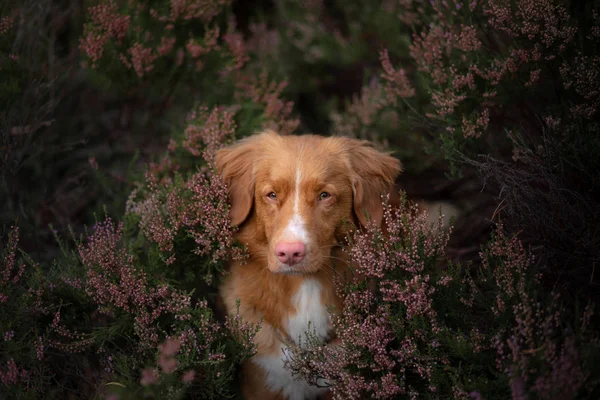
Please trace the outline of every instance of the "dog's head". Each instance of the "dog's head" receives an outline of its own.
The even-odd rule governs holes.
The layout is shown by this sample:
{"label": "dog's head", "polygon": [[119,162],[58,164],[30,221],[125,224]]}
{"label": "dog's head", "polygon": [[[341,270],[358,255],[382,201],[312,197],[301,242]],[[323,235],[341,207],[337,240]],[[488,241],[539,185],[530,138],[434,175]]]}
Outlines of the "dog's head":
{"label": "dog's head", "polygon": [[370,217],[380,224],[382,217],[381,196],[393,190],[394,180],[401,170],[400,162],[396,159],[373,149],[367,142],[341,137],[322,137],[313,135],[295,136],[280,136],[271,130],[239,141],[232,146],[218,151],[216,159],[217,170],[228,184],[231,207],[231,221],[233,225],[241,225],[252,255],[264,256],[268,267],[272,272],[291,273],[309,273],[318,271],[331,255],[331,250],[346,233],[347,227],[357,223],[365,225]]}

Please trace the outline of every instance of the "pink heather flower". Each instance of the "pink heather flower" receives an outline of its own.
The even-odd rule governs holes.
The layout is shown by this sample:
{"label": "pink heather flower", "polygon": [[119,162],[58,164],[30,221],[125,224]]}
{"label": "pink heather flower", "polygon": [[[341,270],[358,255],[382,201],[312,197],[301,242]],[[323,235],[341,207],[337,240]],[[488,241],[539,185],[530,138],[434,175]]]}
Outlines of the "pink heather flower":
{"label": "pink heather flower", "polygon": [[176,338],[168,338],[163,344],[159,345],[159,354],[158,363],[162,371],[167,374],[171,374],[176,370],[177,366],[177,362],[174,356],[179,352],[181,346],[181,342]]}
{"label": "pink heather flower", "polygon": [[241,341],[244,349],[248,354],[254,354],[257,349],[253,339],[256,334],[260,329],[260,323],[256,325],[242,320],[241,316],[239,312],[234,315],[228,315],[225,320],[224,327],[234,337],[246,339]]}
{"label": "pink heather flower", "polygon": [[474,121],[470,120],[463,116],[462,126],[462,130],[464,138],[471,137],[478,137],[488,128],[489,122],[489,109],[486,108],[480,113]]}
{"label": "pink heather flower", "polygon": [[381,76],[387,83],[385,87],[388,99],[392,104],[396,104],[398,99],[412,97],[415,95],[415,90],[410,84],[404,69],[396,70],[392,65],[387,49],[383,49],[380,54],[380,60],[384,71]]}
{"label": "pink heather flower", "polygon": [[212,166],[214,163],[214,158],[217,150],[233,141],[237,127],[234,120],[234,114],[224,107],[216,107],[209,114],[207,107],[200,107],[197,111],[193,112],[190,118],[191,122],[185,130],[185,139],[183,143],[183,147],[195,156],[201,156]]}
{"label": "pink heather flower", "polygon": [[91,297],[98,306],[100,311],[109,315],[119,311],[131,314],[134,318],[134,331],[138,336],[140,345],[144,351],[155,347],[159,339],[157,321],[163,314],[170,314],[181,320],[189,320],[190,316],[191,298],[187,295],[176,291],[167,286],[155,287],[149,286],[146,274],[135,267],[133,258],[121,244],[122,234],[122,223],[116,226],[110,218],[103,222],[96,224],[94,233],[88,238],[88,243],[79,246],[78,250],[84,265],[87,269],[87,276],[85,286],[86,293]]}
{"label": "pink heather flower", "polygon": [[571,63],[563,62],[559,70],[564,87],[573,91],[579,96],[579,104],[574,105],[571,109],[572,114],[586,118],[592,118],[600,109],[600,57],[597,56],[591,57],[581,55],[574,58]]}
{"label": "pink heather flower", "polygon": [[8,237],[8,241],[4,250],[4,256],[0,263],[0,304],[5,303],[8,299],[8,294],[14,285],[20,281],[25,269],[25,264],[23,263],[17,264],[16,254],[19,240],[19,227],[13,226],[10,231]]}
{"label": "pink heather flower", "polygon": [[385,237],[375,225],[350,233],[348,254],[354,270],[352,290],[341,281],[337,281],[339,291],[344,294],[344,308],[340,314],[331,318],[340,343],[326,346],[307,337],[308,345],[292,349],[292,356],[285,364],[295,372],[311,382],[330,381],[334,399],[358,399],[368,397],[390,399],[405,395],[414,397],[414,393],[406,392],[406,378],[408,371],[420,377],[426,382],[430,382],[435,364],[441,360],[434,357],[424,357],[421,348],[438,348],[439,344],[430,342],[425,331],[415,330],[410,336],[398,337],[389,311],[400,308],[406,310],[405,322],[418,317],[425,319],[433,332],[439,331],[437,317],[432,307],[432,296],[436,289],[429,282],[429,276],[425,271],[441,256],[448,239],[448,232],[443,230],[443,218],[433,228],[429,225],[427,215],[422,215],[415,207],[402,207],[396,210],[384,204],[384,219],[387,230]]}
{"label": "pink heather flower", "polygon": [[193,59],[196,59],[203,55],[205,55],[218,48],[218,41],[220,34],[220,30],[217,26],[211,29],[207,29],[201,42],[199,42],[191,38],[186,45],[186,49]]}
{"label": "pink heather flower", "polygon": [[234,17],[231,17],[229,23],[228,32],[223,37],[224,42],[226,43],[229,54],[234,58],[234,65],[228,70],[238,71],[242,69],[243,67],[250,59],[244,38],[241,33],[236,31],[236,22]]}
{"label": "pink heather flower", "polygon": [[[561,53],[574,38],[577,28],[571,24],[569,16],[565,7],[550,0],[523,0],[518,2],[514,13],[510,4],[500,0],[493,0],[488,2],[485,12],[489,17],[490,26],[507,33],[514,38],[522,38],[534,43],[539,43],[548,48],[557,48]],[[533,56],[536,49],[529,53]]]}
{"label": "pink heather flower", "polygon": [[263,124],[263,128],[268,128],[276,130],[281,134],[289,134],[294,132],[300,123],[299,119],[289,119],[292,112],[294,103],[290,101],[285,101],[281,99],[282,92],[287,86],[288,82],[276,82],[270,81],[266,70],[263,70],[257,78],[256,74],[243,75],[239,70],[235,75],[236,89],[236,97],[239,99],[248,99],[265,107],[265,115],[267,122]]}
{"label": "pink heather flower", "polygon": [[195,378],[196,374],[197,373],[193,370],[189,370],[182,375],[181,380],[184,383],[188,384],[192,383]]}
{"label": "pink heather flower", "polygon": [[84,25],[84,33],[82,38],[80,38],[80,49],[90,58],[93,67],[102,56],[106,45],[110,39],[116,40],[117,44],[121,44],[129,29],[130,20],[130,16],[126,15],[121,15],[118,11],[118,7],[113,0],[108,0],[97,5],[89,7],[88,11],[90,15],[91,23]]}
{"label": "pink heather flower", "polygon": [[15,332],[14,334],[14,330],[9,330],[4,333],[4,341],[6,342],[10,341],[14,338]]}
{"label": "pink heather flower", "polygon": [[145,368],[142,372],[140,382],[142,386],[147,386],[152,385],[158,382],[159,378],[159,374],[157,370],[152,368]]}
{"label": "pink heather flower", "polygon": [[167,340],[159,346],[159,353],[167,357],[171,357],[177,354],[179,351],[181,345],[180,341],[176,338],[167,338]]}
{"label": "pink heather flower", "polygon": [[39,336],[36,342],[36,351],[37,359],[41,361],[42,360],[44,359],[44,349],[45,347],[41,336]]}
{"label": "pink heather flower", "polygon": [[[208,178],[204,172],[198,172],[190,177],[183,185],[168,183],[159,190],[153,176],[147,173],[150,192],[146,199],[136,203],[132,199],[129,203],[129,212],[138,214],[141,218],[140,227],[148,239],[157,243],[163,252],[171,252],[173,248],[173,241],[178,232],[184,230],[196,243],[194,253],[200,256],[210,255],[212,264],[216,265],[220,260],[237,259],[243,259],[245,256],[242,249],[234,246],[234,230],[229,221],[229,207],[227,186],[219,174],[212,174]],[[175,259],[170,257],[169,262]]]}
{"label": "pink heather flower", "polygon": [[389,99],[388,88],[381,85],[375,78],[370,83],[362,87],[360,95],[353,95],[350,103],[343,112],[333,111],[330,115],[333,125],[331,130],[333,135],[343,136],[358,137],[366,139],[372,139],[377,138],[377,124],[383,116],[383,112],[392,127],[394,125],[398,116],[394,110],[384,108],[397,99]]}
{"label": "pink heather flower", "polygon": [[152,48],[145,47],[140,43],[134,43],[133,46],[128,49],[129,59],[124,56],[121,59],[127,68],[133,68],[137,75],[141,78],[147,73],[153,70],[154,66],[154,61],[159,57]]}
{"label": "pink heather flower", "polygon": [[4,16],[0,18],[0,35],[2,35],[11,30],[14,25],[14,17],[8,16]]}
{"label": "pink heather flower", "polygon": [[268,57],[276,55],[280,41],[280,33],[275,29],[268,29],[267,25],[263,23],[250,23],[248,27],[250,32],[250,36],[245,44],[248,53],[255,55],[258,57]]}
{"label": "pink heather flower", "polygon": [[169,374],[174,373],[177,367],[177,362],[175,358],[162,356],[158,359],[158,363],[162,371],[166,374]]}
{"label": "pink heather flower", "polygon": [[18,383],[20,374],[17,366],[14,359],[10,358],[6,363],[6,367],[4,368],[0,366],[0,380],[5,386],[12,385]]}
{"label": "pink heather flower", "polygon": [[451,89],[449,88],[441,92],[432,92],[431,97],[432,103],[437,109],[436,111],[438,116],[441,118],[454,113],[459,104],[465,100],[468,97],[464,94],[458,95]]}
{"label": "pink heather flower", "polygon": [[157,52],[159,56],[165,56],[171,53],[173,49],[176,42],[176,38],[174,37],[169,37],[163,36],[162,38],[161,36],[161,41],[159,47],[157,48]]}

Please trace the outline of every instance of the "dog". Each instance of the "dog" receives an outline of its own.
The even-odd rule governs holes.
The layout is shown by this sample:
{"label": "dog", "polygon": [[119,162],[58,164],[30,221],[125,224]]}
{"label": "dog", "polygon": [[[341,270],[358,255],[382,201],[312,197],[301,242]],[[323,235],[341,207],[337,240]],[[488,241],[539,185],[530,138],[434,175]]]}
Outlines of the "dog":
{"label": "dog", "polygon": [[227,184],[231,206],[230,217],[233,226],[240,226],[235,238],[247,247],[250,256],[243,262],[231,262],[229,273],[220,287],[221,299],[228,313],[236,313],[237,307],[243,320],[263,325],[255,337],[258,352],[242,366],[242,393],[246,399],[269,399],[294,400],[317,399],[328,395],[328,389],[311,385],[283,368],[289,343],[300,345],[308,330],[325,344],[333,338],[329,310],[342,310],[343,304],[334,286],[334,275],[342,276],[349,271],[341,245],[349,229],[366,225],[371,220],[380,225],[383,217],[382,197],[394,192],[394,182],[402,168],[398,159],[374,149],[368,142],[345,137],[325,137],[314,135],[282,136],[273,131],[265,131],[220,150],[216,153],[216,168]]}

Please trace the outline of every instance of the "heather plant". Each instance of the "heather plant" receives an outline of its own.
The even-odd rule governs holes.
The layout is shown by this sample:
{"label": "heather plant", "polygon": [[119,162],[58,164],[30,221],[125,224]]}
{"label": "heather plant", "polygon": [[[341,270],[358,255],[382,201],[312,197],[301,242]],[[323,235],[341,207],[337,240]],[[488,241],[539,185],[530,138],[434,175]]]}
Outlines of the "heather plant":
{"label": "heather plant", "polygon": [[[525,234],[544,246],[543,255],[554,271],[553,276],[570,275],[565,281],[582,282],[588,278],[597,259],[598,247],[595,231],[600,209],[597,199],[598,147],[595,98],[598,86],[597,49],[598,14],[597,3],[574,3],[569,6],[560,2],[531,0],[515,2],[502,1],[458,3],[431,2],[429,16],[432,20],[412,39],[411,54],[431,93],[431,110],[426,116],[442,128],[440,136],[444,153],[452,162],[476,166],[488,178],[499,186],[499,197],[505,202],[511,230],[526,229]],[[540,215],[554,215],[541,221]]]}
{"label": "heather plant", "polygon": [[131,194],[127,208],[127,221],[139,227],[140,232],[152,246],[151,251],[161,258],[171,271],[186,269],[195,273],[205,272],[203,278],[209,285],[213,280],[215,272],[222,272],[224,263],[232,259],[243,259],[245,250],[233,241],[234,230],[229,221],[229,205],[226,185],[214,169],[214,158],[216,150],[233,140],[236,130],[235,111],[218,107],[209,112],[204,106],[190,114],[188,127],[179,141],[172,139],[167,153],[158,164],[151,165],[146,175],[146,180]]}
{"label": "heather plant", "polygon": [[[598,82],[598,8],[596,2],[560,2],[541,0],[517,1],[405,1],[380,3],[397,21],[396,35],[402,46],[380,42],[380,69],[367,71],[362,89],[351,96],[344,107],[330,112],[331,133],[368,138],[397,149],[409,173],[417,173],[440,166],[439,154],[449,161],[449,172],[456,177],[475,168],[493,188],[506,214],[506,228],[512,231],[524,230],[524,239],[542,245],[537,252],[553,271],[549,279],[560,277],[568,290],[584,290],[591,275],[593,288],[597,283],[593,272],[599,252],[596,231],[600,210],[597,197],[599,147],[596,117]],[[373,37],[383,37],[387,25],[382,20],[381,29],[375,24]]]}
{"label": "heather plant", "polygon": [[[232,140],[236,130],[235,111],[218,106],[211,113],[203,107],[190,115],[189,125],[178,141],[173,140],[161,162],[149,166],[145,180],[130,196],[124,222],[115,222],[110,217],[96,223],[85,239],[75,237],[75,249],[59,239],[64,256],[56,260],[49,276],[42,275],[39,267],[16,263],[17,231],[10,233],[3,267],[2,300],[12,306],[3,308],[3,329],[7,350],[2,371],[3,393],[60,396],[70,390],[85,396],[115,394],[122,397],[215,398],[234,396],[237,389],[233,382],[239,363],[254,354],[253,336],[257,328],[242,321],[238,314],[216,319],[214,311],[215,287],[225,262],[233,258],[244,258],[243,248],[233,243],[233,230],[228,221],[229,208],[225,184],[213,170],[214,154],[219,147]],[[83,368],[87,371],[85,379],[74,379],[76,371]],[[50,368],[60,359],[60,368]],[[56,382],[62,389],[51,389]]]}
{"label": "heather plant", "polygon": [[179,98],[192,96],[207,106],[217,106],[235,101],[243,104],[251,102],[262,109],[267,123],[285,133],[294,131],[299,122],[289,119],[293,104],[279,99],[286,83],[275,79],[270,72],[255,61],[242,34],[237,31],[235,18],[231,12],[231,1],[216,0],[212,1],[198,0],[174,2],[167,1],[153,2],[146,1],[117,3],[111,0],[101,0],[88,8],[89,18],[80,41],[80,47],[85,59],[85,64],[100,85],[114,85],[124,96],[144,102],[147,98],[158,103],[160,110],[166,111],[174,95]]}
{"label": "heather plant", "polygon": [[[132,247],[126,246],[122,223],[116,223],[109,218],[97,223],[88,239],[78,243],[76,251],[69,251],[56,265],[56,271],[49,277],[42,276],[38,267],[17,262],[16,253],[18,234],[16,229],[10,233],[2,267],[2,308],[3,356],[0,377],[2,381],[1,394],[32,397],[63,396],[68,390],[84,395],[119,393],[125,397],[181,398],[185,395],[198,398],[215,398],[234,395],[236,390],[232,383],[239,363],[253,354],[255,350],[252,340],[257,328],[242,321],[238,315],[226,316],[222,322],[217,321],[204,296],[194,296],[182,284],[160,275],[142,262],[144,252],[134,252]],[[81,367],[87,371],[85,379],[74,378]],[[52,366],[60,361],[60,367]]]}
{"label": "heather plant", "polygon": [[0,367],[0,391],[4,396],[15,395],[21,391],[23,387],[28,388],[33,394],[44,383],[48,369],[38,361],[44,360],[47,331],[38,325],[30,323],[38,316],[49,312],[42,300],[43,294],[46,288],[41,283],[39,267],[35,265],[29,265],[18,256],[19,231],[18,227],[14,227],[2,238],[3,250],[0,265],[1,276],[0,281],[0,332],[2,332],[2,355]]}
{"label": "heather plant", "polygon": [[[288,367],[314,384],[330,385],[335,398],[595,398],[598,392],[598,332],[596,326],[598,239],[598,66],[598,2],[518,1],[278,1],[266,4],[215,0],[147,1],[94,0],[86,3],[30,1],[0,6],[0,84],[2,224],[20,226],[5,232],[0,270],[0,398],[116,397],[121,398],[210,398],[237,397],[236,367],[254,352],[252,337],[259,327],[248,325],[238,315],[219,316],[215,292],[227,261],[246,256],[228,220],[227,187],[214,170],[214,151],[236,139],[269,127],[288,135],[298,130],[360,137],[397,151],[409,178],[446,160],[456,174],[474,167],[499,191],[494,215],[505,218],[481,253],[462,266],[449,260],[445,250],[451,235],[404,203],[398,211],[386,207],[386,233],[373,226],[351,233],[346,246],[355,271],[348,284],[337,283],[347,307],[332,319],[341,344],[321,347],[309,333],[290,359]],[[59,245],[38,240],[55,221]],[[67,224],[74,222],[73,242],[63,242]],[[83,224],[95,220],[93,211],[104,216],[87,232]],[[36,254],[19,253],[18,243]]]}
{"label": "heather plant", "polygon": [[547,297],[540,284],[540,273],[533,260],[517,238],[508,238],[499,224],[489,244],[481,249],[482,268],[475,271],[442,260],[449,233],[442,229],[442,220],[430,226],[426,217],[404,203],[400,210],[385,206],[386,234],[374,225],[350,235],[348,254],[355,271],[349,286],[338,281],[338,290],[344,295],[345,307],[339,315],[332,316],[339,343],[325,348],[308,332],[303,344],[294,348],[287,364],[295,373],[316,384],[330,386],[335,399],[384,398],[541,398],[587,398],[597,387],[597,379],[589,375],[600,344],[597,333],[590,329],[593,307],[589,305],[576,315],[568,314],[556,292]]}

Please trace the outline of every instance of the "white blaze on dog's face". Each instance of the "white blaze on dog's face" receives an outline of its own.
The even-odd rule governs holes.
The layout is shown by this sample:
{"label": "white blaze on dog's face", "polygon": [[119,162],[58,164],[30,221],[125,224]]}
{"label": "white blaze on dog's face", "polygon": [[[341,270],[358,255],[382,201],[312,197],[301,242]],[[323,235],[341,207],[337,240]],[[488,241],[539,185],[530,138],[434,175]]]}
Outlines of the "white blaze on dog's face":
{"label": "white blaze on dog's face", "polygon": [[286,145],[267,148],[263,157],[257,164],[255,186],[255,207],[258,220],[264,225],[264,233],[268,243],[268,268],[274,272],[313,272],[320,268],[330,255],[332,248],[343,235],[345,226],[353,222],[352,208],[353,188],[348,166],[342,160],[333,158],[323,139],[315,137],[311,140],[291,137],[284,141]]}
{"label": "white blaze on dog's face", "polygon": [[381,219],[381,195],[390,188],[400,169],[399,162],[394,158],[376,151],[365,143],[352,139],[335,137],[327,138],[312,135],[296,136],[280,136],[270,131],[244,140],[229,148],[221,150],[217,156],[217,167],[228,183],[232,205],[232,223],[242,225],[242,231],[253,230],[249,234],[256,243],[252,244],[255,254],[259,246],[270,271],[280,273],[306,273],[315,272],[327,264],[333,247],[344,237],[347,228],[358,222],[365,223],[365,211],[375,219]]}

